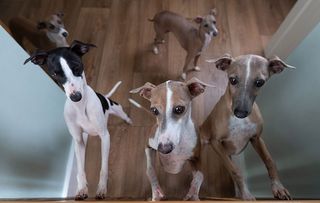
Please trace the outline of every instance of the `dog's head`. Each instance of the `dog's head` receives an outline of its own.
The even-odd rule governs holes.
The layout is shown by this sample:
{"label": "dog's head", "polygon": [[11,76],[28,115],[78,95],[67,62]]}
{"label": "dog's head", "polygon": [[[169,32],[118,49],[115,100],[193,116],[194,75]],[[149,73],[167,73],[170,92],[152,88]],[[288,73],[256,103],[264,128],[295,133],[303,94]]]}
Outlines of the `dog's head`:
{"label": "dog's head", "polygon": [[59,42],[64,41],[66,37],[67,39],[68,33],[68,32],[65,28],[63,21],[63,16],[65,15],[61,12],[58,12],[58,13],[51,15],[51,17],[47,20],[39,22],[38,23],[37,27],[39,30],[43,29],[47,30],[47,33],[50,40],[56,43]]}
{"label": "dog's head", "polygon": [[37,51],[32,54],[24,63],[25,64],[30,61],[38,65],[46,65],[49,73],[55,81],[63,87],[67,96],[71,101],[76,102],[80,101],[82,97],[86,83],[84,73],[84,68],[81,59],[82,56],[89,51],[91,47],[96,47],[92,44],[86,44],[78,41],[74,41],[70,47],[57,48],[50,51]]}
{"label": "dog's head", "polygon": [[206,33],[212,36],[217,36],[218,34],[218,30],[216,26],[216,20],[217,12],[215,8],[213,10],[212,8],[208,15],[204,16],[196,16],[198,17],[194,18],[194,21],[200,25],[199,29],[204,31]]}
{"label": "dog's head", "polygon": [[234,58],[227,54],[226,55],[216,60],[209,60],[209,62],[214,62],[217,69],[224,71],[227,73],[229,79],[228,90],[232,98],[232,110],[235,116],[239,118],[244,118],[250,115],[254,101],[260,89],[270,77],[274,74],[280,73],[286,68],[295,68],[283,62],[279,57],[274,57],[269,59],[256,55],[244,55]]}
{"label": "dog's head", "polygon": [[151,113],[156,117],[158,128],[157,134],[158,140],[158,150],[160,153],[167,154],[171,152],[181,141],[181,135],[185,132],[184,128],[191,120],[191,100],[197,96],[203,93],[205,89],[208,85],[195,78],[193,78],[185,83],[176,81],[168,81],[157,86],[150,83],[149,82],[140,87],[130,91],[130,93],[139,93],[143,97],[151,102],[150,109]]}

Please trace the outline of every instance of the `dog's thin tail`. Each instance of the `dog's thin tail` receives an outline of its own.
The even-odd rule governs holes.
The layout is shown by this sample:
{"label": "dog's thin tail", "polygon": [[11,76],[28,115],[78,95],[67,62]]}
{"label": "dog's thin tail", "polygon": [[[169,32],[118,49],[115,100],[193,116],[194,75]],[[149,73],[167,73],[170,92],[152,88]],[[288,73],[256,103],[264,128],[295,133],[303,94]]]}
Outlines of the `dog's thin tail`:
{"label": "dog's thin tail", "polygon": [[140,104],[134,100],[130,98],[128,99],[130,103],[134,105],[136,107],[145,111],[150,114],[151,114],[151,112]]}
{"label": "dog's thin tail", "polygon": [[112,96],[113,94],[121,84],[122,82],[123,81],[118,81],[111,90],[112,91],[108,91],[110,92],[104,96],[107,98],[108,98]]}
{"label": "dog's thin tail", "polygon": [[153,22],[156,20],[148,18],[148,21]]}

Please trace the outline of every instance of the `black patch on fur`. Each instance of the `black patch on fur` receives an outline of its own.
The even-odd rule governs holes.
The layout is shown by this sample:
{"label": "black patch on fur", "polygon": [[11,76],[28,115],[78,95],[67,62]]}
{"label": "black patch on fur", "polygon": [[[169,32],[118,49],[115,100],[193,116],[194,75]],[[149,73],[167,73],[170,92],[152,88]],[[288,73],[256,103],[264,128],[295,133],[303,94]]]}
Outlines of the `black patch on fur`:
{"label": "black patch on fur", "polygon": [[104,96],[99,93],[96,92],[96,94],[98,97],[102,105],[103,112],[105,113],[107,109],[108,110],[109,109],[109,105],[108,102]]}
{"label": "black patch on fur", "polygon": [[116,105],[120,105],[118,103],[114,101],[109,98],[108,99],[109,101],[111,106],[113,106],[115,104]]}

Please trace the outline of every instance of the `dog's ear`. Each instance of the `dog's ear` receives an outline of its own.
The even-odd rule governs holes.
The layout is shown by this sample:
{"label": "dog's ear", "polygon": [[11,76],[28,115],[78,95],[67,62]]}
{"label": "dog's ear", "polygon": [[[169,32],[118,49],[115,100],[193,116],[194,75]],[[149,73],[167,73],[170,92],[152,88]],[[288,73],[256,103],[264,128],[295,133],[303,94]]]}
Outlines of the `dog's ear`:
{"label": "dog's ear", "polygon": [[45,51],[41,51],[37,50],[38,51],[33,52],[29,58],[25,60],[24,65],[30,61],[35,64],[38,65],[44,65],[46,62],[48,55],[49,54]]}
{"label": "dog's ear", "polygon": [[207,62],[211,63],[215,63],[216,68],[223,71],[227,70],[230,66],[230,65],[233,61],[234,60],[230,54],[225,54],[224,56],[218,59],[206,60]]}
{"label": "dog's ear", "polygon": [[216,86],[205,83],[198,79],[194,77],[192,78],[186,82],[186,85],[191,96],[193,98],[203,93],[206,87],[214,87]]}
{"label": "dog's ear", "polygon": [[153,84],[148,82],[146,83],[142,86],[138,88],[131,90],[130,93],[140,93],[138,94],[148,100],[152,99],[151,98],[151,92],[156,86]]}
{"label": "dog's ear", "polygon": [[71,52],[72,51],[81,57],[82,56],[90,50],[90,48],[95,47],[97,47],[93,44],[89,44],[85,43],[75,40],[74,40],[71,45],[70,48]]}
{"label": "dog's ear", "polygon": [[210,10],[209,14],[215,16],[217,16],[217,12],[216,8],[214,8]]}
{"label": "dog's ear", "polygon": [[44,21],[40,21],[42,22],[38,22],[37,25],[37,29],[39,29],[39,30],[47,28],[47,23]]}
{"label": "dog's ear", "polygon": [[269,62],[268,67],[270,75],[275,74],[281,73],[284,69],[285,68],[294,68],[292,69],[296,68],[287,64],[278,57],[276,56],[274,56],[268,60]]}
{"label": "dog's ear", "polygon": [[198,24],[202,23],[203,19],[203,17],[201,16],[197,16],[197,17],[193,19],[195,23],[196,22]]}

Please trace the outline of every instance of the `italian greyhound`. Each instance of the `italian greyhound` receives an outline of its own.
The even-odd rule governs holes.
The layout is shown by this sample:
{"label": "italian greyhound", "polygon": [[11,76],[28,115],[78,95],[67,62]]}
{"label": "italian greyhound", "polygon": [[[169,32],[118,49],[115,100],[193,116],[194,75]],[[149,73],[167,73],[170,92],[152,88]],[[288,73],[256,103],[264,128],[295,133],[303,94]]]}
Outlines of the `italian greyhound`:
{"label": "italian greyhound", "polygon": [[124,120],[131,125],[131,120],[123,110],[120,104],[117,103],[109,98],[115,91],[121,82],[118,82],[107,95],[102,95],[94,91],[87,83],[81,58],[94,45],[90,44],[86,44],[75,40],[70,47],[57,48],[50,51],[38,51],[32,54],[24,63],[31,61],[38,65],[47,65],[49,74],[63,87],[67,98],[64,109],[64,117],[69,131],[75,142],[75,153],[77,161],[78,172],[77,177],[78,184],[77,191],[76,200],[82,200],[88,198],[88,192],[87,181],[85,171],[85,139],[89,134],[94,136],[97,135],[101,138],[101,155],[102,159],[99,183],[96,195],[96,199],[103,199],[106,197],[108,172],[108,165],[110,142],[110,136],[106,124],[110,114],[116,115]]}
{"label": "italian greyhound", "polygon": [[181,76],[185,81],[187,72],[192,71],[200,71],[200,68],[197,66],[198,60],[202,52],[207,48],[211,41],[213,36],[217,36],[218,30],[216,27],[216,9],[212,9],[208,15],[204,16],[197,16],[194,20],[199,26],[198,28],[194,27],[191,22],[187,19],[175,13],[168,11],[163,11],[156,14],[153,19],[149,20],[154,23],[154,28],[156,35],[154,40],[153,49],[154,54],[159,54],[159,44],[164,43],[164,35],[168,32],[172,32],[175,36],[182,47],[186,50],[187,54],[185,59],[185,63],[183,68],[183,72]]}
{"label": "italian greyhound", "polygon": [[255,99],[260,89],[272,75],[282,72],[286,68],[294,68],[287,64],[277,57],[268,59],[255,55],[242,55],[233,59],[229,54],[217,60],[211,60],[208,62],[214,62],[217,69],[221,70],[226,72],[229,79],[228,85],[224,94],[220,99],[204,123],[200,127],[200,133],[202,138],[208,143],[220,157],[231,176],[236,186],[236,192],[239,192],[240,198],[247,200],[255,200],[254,196],[249,192],[244,179],[239,169],[232,161],[231,156],[241,153],[250,142],[263,161],[268,171],[269,176],[274,197],[280,199],[291,199],[289,192],[281,183],[277,172],[276,166],[261,136],[263,125],[263,120]]}
{"label": "italian greyhound", "polygon": [[[152,201],[160,200],[164,198],[164,194],[159,184],[156,173],[154,168],[156,152],[158,153],[162,166],[166,172],[173,174],[178,174],[188,160],[192,168],[193,178],[190,189],[184,199],[187,200],[199,200],[198,194],[203,180],[203,174],[199,169],[200,161],[199,157],[200,151],[200,141],[197,130],[191,117],[191,105],[192,99],[204,92],[206,86],[208,85],[194,78],[186,82],[168,81],[157,86],[150,83],[146,83],[141,87],[130,91],[130,93],[138,93],[143,97],[151,102],[151,113],[155,116],[157,121],[154,127],[145,150],[147,161],[147,168],[146,172],[152,189]],[[139,108],[143,108],[132,100],[128,100]]]}
{"label": "italian greyhound", "polygon": [[31,42],[33,46],[38,49],[46,49],[46,50],[55,48],[60,47],[67,47],[69,46],[66,40],[68,33],[65,28],[62,20],[64,15],[61,11],[59,13],[51,15],[50,20],[43,21],[36,23],[30,20],[20,16],[12,18],[9,22],[9,27],[15,40],[25,49],[24,44],[24,38]]}

